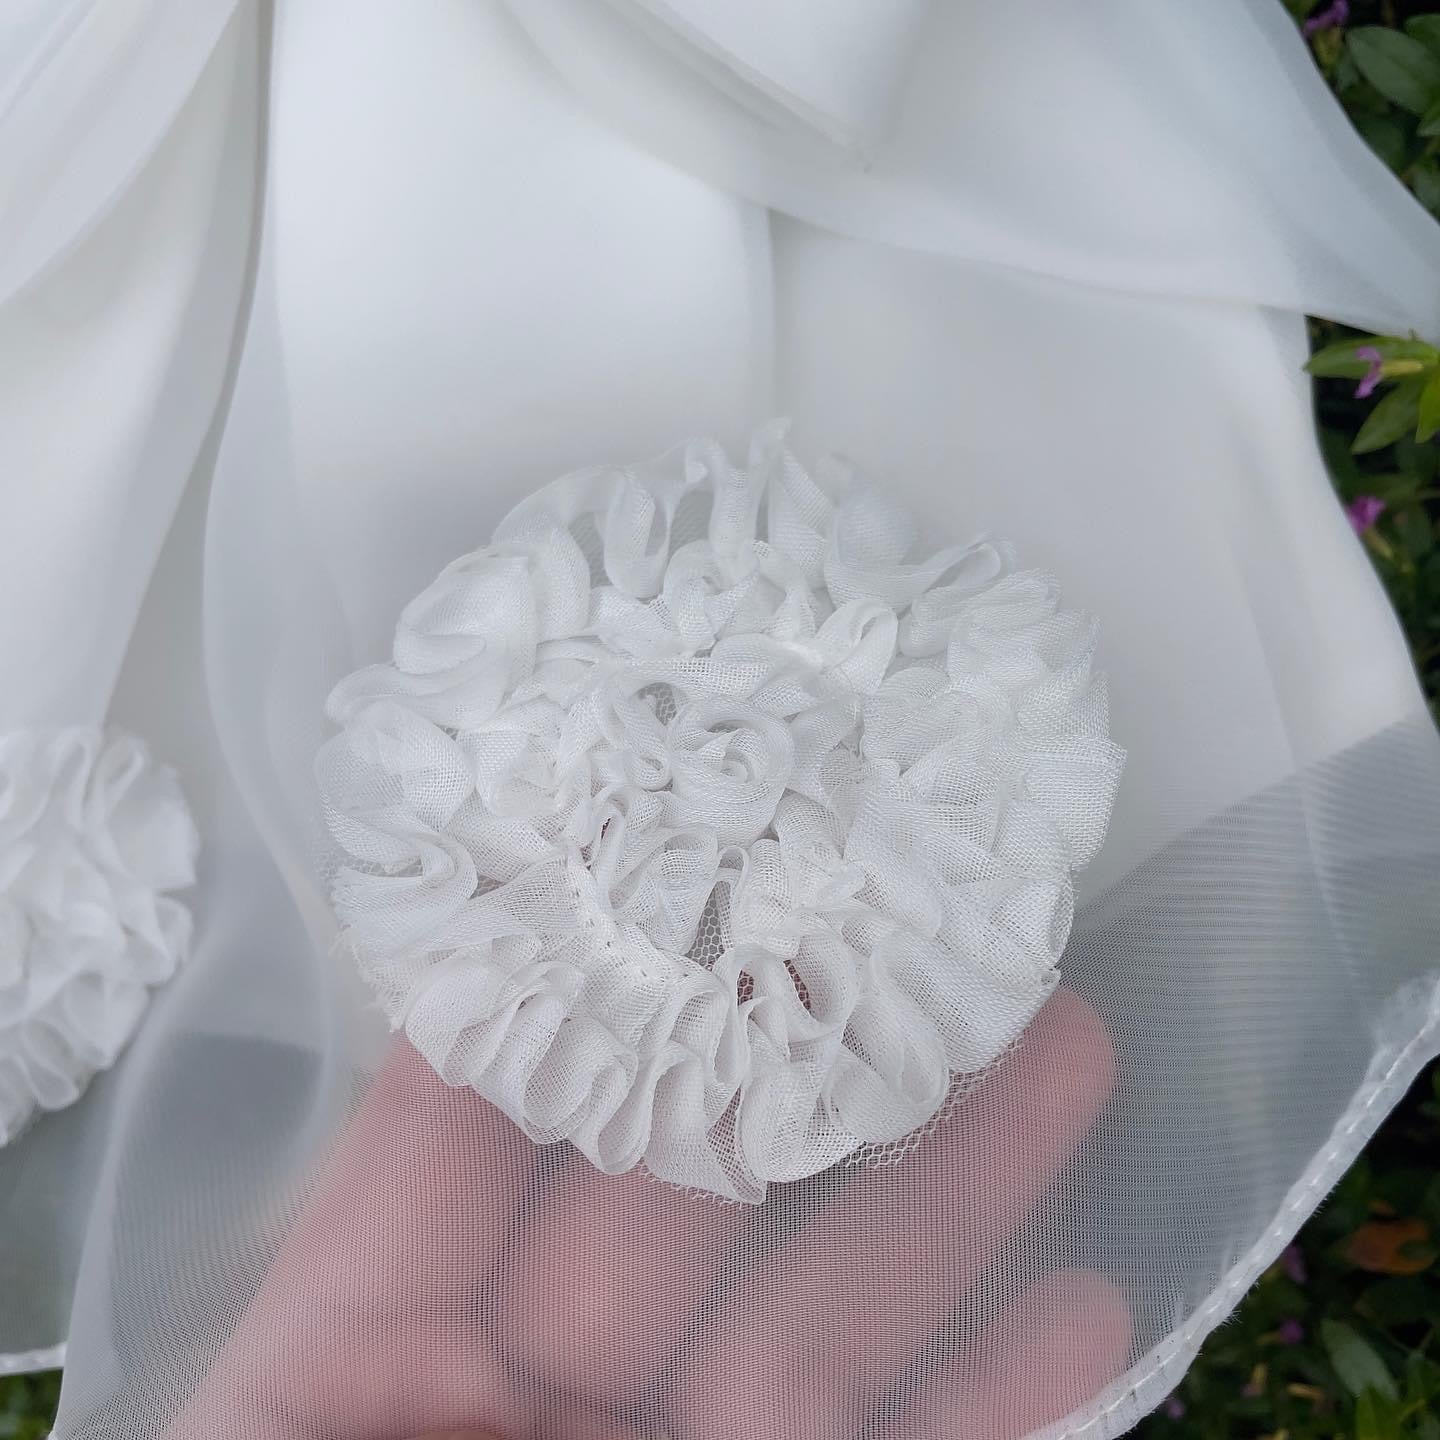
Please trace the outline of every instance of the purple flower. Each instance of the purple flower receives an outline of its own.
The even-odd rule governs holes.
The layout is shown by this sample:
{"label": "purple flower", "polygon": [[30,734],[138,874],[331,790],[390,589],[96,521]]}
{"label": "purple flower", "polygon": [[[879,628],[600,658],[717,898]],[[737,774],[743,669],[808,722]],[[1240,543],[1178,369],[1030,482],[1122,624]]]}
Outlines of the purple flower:
{"label": "purple flower", "polygon": [[1302,1343],[1305,1337],[1305,1331],[1303,1325],[1297,1320],[1292,1317],[1282,1322],[1277,1332],[1277,1337],[1281,1344],[1288,1346],[1296,1346]]}
{"label": "purple flower", "polygon": [[[1356,533],[1363,535],[1375,525],[1380,516],[1386,509],[1386,503],[1380,498],[1369,495],[1361,495],[1345,507],[1345,511]],[[1303,1283],[1304,1264],[1303,1259],[1299,1259],[1299,1266],[1301,1277],[1295,1283]],[[1292,1279],[1297,1279],[1287,1260],[1286,1269]]]}
{"label": "purple flower", "polygon": [[1303,26],[1303,34],[1308,38],[1322,31],[1342,26],[1349,20],[1349,0],[1334,0],[1330,5],[1307,20]]}
{"label": "purple flower", "polygon": [[[1286,1274],[1293,1283],[1304,1286],[1307,1279],[1307,1271],[1303,1253],[1298,1245],[1291,1244],[1282,1252],[1281,1263]],[[1347,507],[1347,514],[1351,513],[1352,507]],[[1373,517],[1368,523],[1374,524]],[[1384,503],[1376,501],[1382,507]]]}
{"label": "purple flower", "polygon": [[1170,1420],[1179,1420],[1186,1414],[1186,1408],[1184,1403],[1177,1394],[1171,1394],[1164,1403],[1163,1412]]}
{"label": "purple flower", "polygon": [[1356,358],[1367,361],[1369,368],[1356,389],[1356,398],[1365,399],[1370,397],[1384,377],[1384,361],[1381,352],[1375,346],[1361,346],[1355,352]]}

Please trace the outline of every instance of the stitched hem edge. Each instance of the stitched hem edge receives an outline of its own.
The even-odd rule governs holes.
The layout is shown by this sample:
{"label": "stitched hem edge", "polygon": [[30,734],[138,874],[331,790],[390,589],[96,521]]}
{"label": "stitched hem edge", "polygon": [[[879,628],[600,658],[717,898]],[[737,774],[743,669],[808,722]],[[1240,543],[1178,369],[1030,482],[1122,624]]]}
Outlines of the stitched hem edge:
{"label": "stitched hem edge", "polygon": [[[1030,1433],[1029,1440],[1115,1440],[1161,1404],[1182,1380],[1206,1338],[1227,1318],[1254,1283],[1272,1265],[1308,1217],[1361,1152],[1378,1127],[1424,1067],[1440,1050],[1440,981],[1417,981],[1398,997],[1402,1010],[1421,1010],[1427,1017],[1417,1032],[1398,1049],[1382,1050],[1322,1149],[1287,1193],[1273,1221],[1179,1330],[1149,1352],[1087,1406],[1059,1422]],[[1422,987],[1431,986],[1427,1005]]]}
{"label": "stitched hem edge", "polygon": [[0,1352],[0,1377],[63,1368],[67,1343],[63,1341],[50,1347],[6,1354]]}

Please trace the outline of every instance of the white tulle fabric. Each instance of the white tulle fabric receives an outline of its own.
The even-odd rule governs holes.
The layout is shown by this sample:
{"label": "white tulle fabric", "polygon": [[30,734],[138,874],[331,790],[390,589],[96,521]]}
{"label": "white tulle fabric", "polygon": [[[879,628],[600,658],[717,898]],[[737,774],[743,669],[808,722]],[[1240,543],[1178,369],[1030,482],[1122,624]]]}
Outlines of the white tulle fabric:
{"label": "white tulle fabric", "polygon": [[830,461],[821,487],[783,447],[781,424],[758,434],[746,468],[700,440],[646,467],[589,469],[560,479],[512,511],[489,545],[454,563],[403,612],[391,663],[361,670],[336,687],[328,709],[342,729],[318,764],[336,838],[355,862],[340,873],[336,908],[382,1007],[449,1083],[473,1085],[540,1141],[569,1139],[607,1173],[644,1163],[657,1176],[731,1197],[762,1201],[769,1183],[812,1175],[860,1148],[897,1140],[935,1116],[955,1075],[977,1071],[1002,1053],[1051,992],[1074,912],[1070,877],[1101,845],[1121,767],[1101,678],[1091,672],[1095,624],[1061,608],[1049,577],[1015,570],[1007,548],[985,541],[924,550],[916,521]]}
{"label": "white tulle fabric", "polygon": [[[67,42],[2,64],[0,172],[11,184],[0,267],[0,459],[23,483],[0,499],[0,730],[103,714],[160,537],[210,419],[219,459],[192,483],[108,714],[180,764],[207,842],[194,956],[111,1082],[0,1152],[0,1358],[70,1342],[57,1436],[85,1440],[211,1438],[357,1440],[474,1429],[516,1440],[625,1437],[1113,1437],[1167,1396],[1200,1342],[1287,1242],[1440,1039],[1435,970],[1440,749],[1385,600],[1329,489],[1314,442],[1302,312],[1400,332],[1436,328],[1440,231],[1349,129],[1279,1],[950,4],[838,5],[707,5],[686,0],[278,0],[73,0],[43,32]],[[1062,985],[1010,1053],[891,1166],[850,1166],[770,1188],[761,1206],[724,1205],[536,1145],[468,1089],[441,1086],[332,944],[333,849],[313,794],[326,697],[347,673],[386,654],[403,604],[538,486],[584,462],[654,454],[695,433],[735,440],[782,411],[806,446],[838,445],[943,543],[992,524],[1102,624],[1114,729],[1128,756],[1104,848],[1080,878]],[[1099,1020],[1099,1063],[1056,1021],[1068,997]],[[1119,1292],[1129,1337],[1074,1297]]]}
{"label": "white tulle fabric", "polygon": [[0,1146],[14,1139],[38,1111],[61,1109],[77,1100],[95,1073],[113,1065],[143,1017],[153,988],[169,980],[189,953],[191,913],[170,894],[194,883],[198,838],[173,770],[154,763],[141,741],[122,735],[106,737],[92,728],[0,735]]}

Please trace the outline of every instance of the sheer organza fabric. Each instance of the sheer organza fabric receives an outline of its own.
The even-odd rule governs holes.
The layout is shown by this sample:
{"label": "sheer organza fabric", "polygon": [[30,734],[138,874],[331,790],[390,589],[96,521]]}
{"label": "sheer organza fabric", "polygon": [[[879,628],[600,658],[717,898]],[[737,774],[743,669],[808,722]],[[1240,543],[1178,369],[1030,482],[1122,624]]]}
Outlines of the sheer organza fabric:
{"label": "sheer organza fabric", "polygon": [[[74,6],[69,44],[12,69],[72,163],[27,170],[37,188],[4,238],[18,288],[0,313],[6,376],[65,337],[70,352],[17,408],[40,439],[18,452],[88,514],[105,500],[140,528],[70,537],[71,579],[26,558],[55,486],[6,490],[5,673],[47,676],[47,701],[5,724],[123,724],[181,771],[202,831],[193,953],[118,1066],[82,1102],[0,1150],[5,1216],[0,1346],[18,1364],[69,1338],[59,1436],[391,1439],[431,1428],[486,1424],[508,1437],[1117,1434],[1167,1395],[1197,1347],[1304,1219],[1435,1046],[1439,749],[1391,613],[1326,484],[1309,417],[1303,311],[1426,333],[1436,328],[1440,240],[1334,111],[1278,4],[898,6],[882,44],[809,7],[735,31],[694,5],[295,0],[268,14],[155,4]],[[843,451],[945,539],[1004,534],[1100,623],[1114,738],[1128,753],[1108,840],[1080,881],[1060,988],[1005,1058],[908,1143],[737,1204],[598,1169],[567,1146],[539,1147],[388,1034],[337,935],[329,888],[337,865],[312,778],[334,684],[387,654],[401,608],[537,486],[579,465],[634,460],[708,433],[736,448],[767,415],[792,415],[796,448]],[[145,316],[159,316],[123,399],[100,355]],[[179,254],[147,270],[130,226],[151,221]],[[94,460],[43,443],[88,416]],[[125,642],[166,524],[194,469],[131,641]],[[21,139],[9,111],[0,123],[0,166],[20,164]],[[77,631],[106,636],[95,660],[66,650]],[[90,294],[60,338],[56,297]]]}

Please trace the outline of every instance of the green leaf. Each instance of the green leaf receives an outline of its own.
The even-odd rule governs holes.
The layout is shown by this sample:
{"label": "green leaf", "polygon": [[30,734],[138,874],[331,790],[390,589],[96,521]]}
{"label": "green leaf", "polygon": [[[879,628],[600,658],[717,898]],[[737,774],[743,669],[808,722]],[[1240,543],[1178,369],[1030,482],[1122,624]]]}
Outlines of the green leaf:
{"label": "green leaf", "polygon": [[1420,477],[1410,472],[1399,470],[1392,472],[1383,472],[1364,476],[1363,493],[1373,494],[1391,504],[1402,504],[1413,500],[1416,491],[1423,487]]}
{"label": "green leaf", "polygon": [[1422,485],[1432,485],[1440,475],[1440,447],[1432,444],[1419,445],[1412,435],[1403,438],[1396,448],[1397,467],[1414,474]]}
{"label": "green leaf", "polygon": [[1341,1381],[1351,1393],[1359,1397],[1371,1390],[1390,1400],[1398,1400],[1399,1393],[1397,1385],[1380,1356],[1355,1330],[1341,1322],[1327,1319],[1321,1322],[1321,1336],[1332,1365]]}
{"label": "green leaf", "polygon": [[1440,135],[1440,99],[1429,106],[1422,116],[1418,128],[1418,134],[1423,137],[1430,138]]}
{"label": "green leaf", "polygon": [[1382,399],[1364,423],[1352,446],[1355,455],[1369,453],[1382,448],[1411,433],[1418,424],[1420,395],[1427,384],[1423,376],[1400,383]]}
{"label": "green leaf", "polygon": [[1407,1355],[1405,1365],[1406,1377],[1406,1401],[1412,1405],[1425,1406],[1440,1393],[1440,1367],[1420,1352],[1413,1350]]}
{"label": "green leaf", "polygon": [[1416,166],[1413,173],[1411,182],[1415,194],[1420,203],[1440,218],[1440,165],[1433,160],[1427,160]]}
{"label": "green leaf", "polygon": [[1400,1411],[1398,1405],[1382,1396],[1373,1389],[1367,1389],[1360,1395],[1356,1408],[1356,1421],[1355,1432],[1356,1440],[1399,1440],[1401,1433]]}
{"label": "green leaf", "polygon": [[1356,351],[1363,348],[1374,348],[1385,362],[1400,360],[1417,361],[1428,366],[1440,365],[1440,350],[1422,341],[1392,337],[1358,337],[1334,343],[1317,351],[1305,366],[1309,373],[1324,378],[1362,378],[1369,370],[1370,360],[1357,357]]}
{"label": "green leaf", "polygon": [[1389,114],[1376,116],[1360,114],[1353,117],[1357,128],[1370,147],[1389,168],[1397,172],[1404,169],[1409,160],[1409,146],[1405,130]]}
{"label": "green leaf", "polygon": [[1355,1432],[1356,1440],[1399,1440],[1401,1429],[1400,1411],[1398,1405],[1380,1395],[1373,1389],[1367,1389],[1360,1395],[1356,1408],[1356,1421]]}
{"label": "green leaf", "polygon": [[1335,484],[1348,496],[1364,488],[1361,483],[1361,471],[1350,451],[1351,436],[1343,431],[1327,426],[1320,430],[1320,445],[1328,469]]}
{"label": "green leaf", "polygon": [[1364,78],[1388,100],[1417,115],[1424,114],[1440,95],[1440,59],[1418,40],[1407,34],[1379,26],[1366,26],[1352,30],[1348,36],[1348,51]]}
{"label": "green leaf", "polygon": [[1437,370],[1430,378],[1421,393],[1418,404],[1418,413],[1416,439],[1422,443],[1429,441],[1440,429],[1440,370]]}
{"label": "green leaf", "polygon": [[[1435,540],[1433,524],[1423,509],[1417,507],[1401,511],[1395,518],[1395,527],[1400,541],[1411,556],[1418,560],[1434,549]],[[1402,1268],[1400,1262],[1414,1260],[1421,1269],[1433,1261],[1434,1253],[1423,1241],[1405,1241],[1399,1246],[1395,1259],[1397,1270]]]}
{"label": "green leaf", "polygon": [[1430,14],[1411,17],[1405,24],[1406,32],[1440,58],[1440,15]]}

